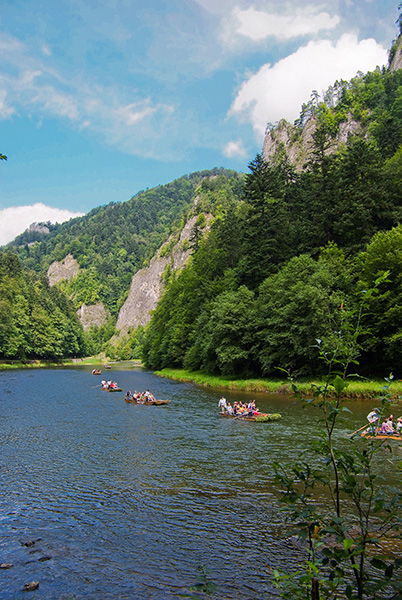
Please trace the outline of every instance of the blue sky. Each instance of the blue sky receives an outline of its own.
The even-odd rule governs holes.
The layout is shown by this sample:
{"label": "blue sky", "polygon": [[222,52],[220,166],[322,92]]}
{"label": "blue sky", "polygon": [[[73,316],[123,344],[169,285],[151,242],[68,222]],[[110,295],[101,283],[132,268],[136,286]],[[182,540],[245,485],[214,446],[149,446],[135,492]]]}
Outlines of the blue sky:
{"label": "blue sky", "polygon": [[359,71],[365,72],[387,63],[387,52],[397,34],[398,0],[285,0],[281,2],[251,0],[2,0],[0,8],[0,150],[9,160],[0,162],[0,244],[7,243],[34,221],[60,221],[112,201],[126,201],[140,190],[166,183],[190,172],[222,166],[242,171],[262,148],[265,126],[283,117],[292,122],[298,117],[302,102],[309,101],[311,90],[323,91],[338,78],[350,79]]}

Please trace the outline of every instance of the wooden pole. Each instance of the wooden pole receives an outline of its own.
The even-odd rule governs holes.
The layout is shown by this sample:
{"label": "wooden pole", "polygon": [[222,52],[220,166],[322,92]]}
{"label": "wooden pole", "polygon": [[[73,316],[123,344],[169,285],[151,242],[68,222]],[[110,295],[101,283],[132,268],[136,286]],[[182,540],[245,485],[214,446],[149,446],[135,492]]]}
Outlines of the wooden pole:
{"label": "wooden pole", "polygon": [[366,425],[365,425],[351,434],[350,433],[350,437],[352,437],[357,433],[371,426],[372,424],[370,423]]}

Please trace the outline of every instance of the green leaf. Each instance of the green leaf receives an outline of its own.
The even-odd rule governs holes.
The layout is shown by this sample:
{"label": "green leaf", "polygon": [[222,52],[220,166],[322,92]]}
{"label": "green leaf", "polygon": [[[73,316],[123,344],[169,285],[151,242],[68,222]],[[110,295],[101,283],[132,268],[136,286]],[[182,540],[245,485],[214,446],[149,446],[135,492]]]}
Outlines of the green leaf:
{"label": "green leaf", "polygon": [[335,389],[337,395],[339,396],[345,388],[345,382],[341,377],[337,375],[334,380],[333,382],[333,386]]}
{"label": "green leaf", "polygon": [[382,560],[378,558],[375,557],[370,561],[372,566],[377,569],[384,570],[386,569],[388,565]]}
{"label": "green leaf", "polygon": [[354,544],[354,540],[349,538],[343,540],[343,546],[346,551],[350,549],[353,545]]}

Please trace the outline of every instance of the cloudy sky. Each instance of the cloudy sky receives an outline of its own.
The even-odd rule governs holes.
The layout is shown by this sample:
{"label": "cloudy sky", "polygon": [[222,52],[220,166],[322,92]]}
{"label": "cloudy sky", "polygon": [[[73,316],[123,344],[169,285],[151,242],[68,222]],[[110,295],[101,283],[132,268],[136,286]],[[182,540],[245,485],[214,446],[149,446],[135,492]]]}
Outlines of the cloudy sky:
{"label": "cloudy sky", "polygon": [[60,221],[112,201],[125,201],[141,190],[162,184],[194,171],[223,166],[242,171],[261,149],[266,125],[284,117],[292,122],[299,116],[301,104],[309,100],[312,89],[321,92],[339,78],[347,79],[387,63],[388,51],[397,34],[398,0],[284,0],[280,2],[265,0],[40,0],[2,0],[0,8],[0,153],[6,154],[9,160],[0,162],[0,244],[7,243],[34,221]]}

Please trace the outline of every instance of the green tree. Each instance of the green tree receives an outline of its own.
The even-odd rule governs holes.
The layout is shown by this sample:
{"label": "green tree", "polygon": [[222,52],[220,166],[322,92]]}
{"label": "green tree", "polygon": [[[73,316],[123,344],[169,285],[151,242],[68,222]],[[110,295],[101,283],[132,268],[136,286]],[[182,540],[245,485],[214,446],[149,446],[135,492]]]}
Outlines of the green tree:
{"label": "green tree", "polygon": [[276,274],[266,279],[260,287],[257,303],[257,311],[259,323],[255,337],[256,351],[263,375],[274,374],[276,368],[285,365],[289,370],[303,374],[310,374],[320,370],[320,364],[317,360],[315,347],[317,338],[338,328],[339,308],[344,301],[350,286],[351,277],[349,269],[342,252],[334,246],[329,246],[317,261],[306,255],[293,258]]}
{"label": "green tree", "polygon": [[236,291],[225,291],[218,295],[211,305],[208,315],[208,321],[204,324],[202,318],[198,325],[198,338],[195,342],[201,365],[204,369],[209,370],[212,361],[215,370],[224,375],[239,376],[251,375],[255,372],[253,363],[254,337],[253,324],[255,320],[255,314],[254,293],[241,285]]}
{"label": "green tree", "polygon": [[370,286],[377,278],[389,271],[389,276],[380,288],[379,293],[372,297],[369,305],[369,309],[364,319],[365,328],[371,333],[364,337],[365,352],[361,360],[366,370],[376,373],[386,368],[400,376],[402,372],[400,366],[402,359],[402,234],[402,224],[389,231],[379,232],[375,235],[365,251],[358,256],[357,263],[358,288],[363,290]]}
{"label": "green tree", "polygon": [[242,243],[241,248],[242,258],[239,262],[240,281],[251,289],[256,289],[261,282],[271,273],[276,271],[278,265],[291,257],[293,249],[289,243],[289,213],[287,203],[285,199],[289,177],[289,171],[280,164],[273,166],[267,163],[259,153],[249,166],[250,173],[245,176],[244,189],[244,200],[247,208],[242,225]]}

